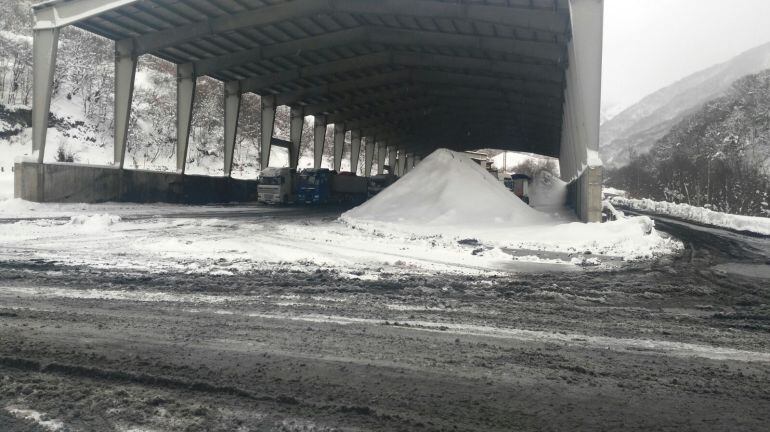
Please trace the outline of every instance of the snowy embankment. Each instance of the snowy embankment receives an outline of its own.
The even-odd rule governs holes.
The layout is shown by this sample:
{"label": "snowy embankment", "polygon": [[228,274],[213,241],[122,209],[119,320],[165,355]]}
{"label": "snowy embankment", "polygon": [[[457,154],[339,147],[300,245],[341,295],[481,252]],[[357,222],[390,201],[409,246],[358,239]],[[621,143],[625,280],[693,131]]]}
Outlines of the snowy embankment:
{"label": "snowy embankment", "polygon": [[713,211],[702,207],[666,202],[655,201],[648,199],[631,199],[620,197],[615,197],[610,200],[613,205],[660,215],[670,216],[685,220],[713,226],[765,235],[770,235],[770,218],[737,215]]}
{"label": "snowy embankment", "polygon": [[[620,257],[626,260],[644,259],[673,252],[681,247],[680,243],[662,235],[655,230],[653,221],[646,217],[627,218],[604,224],[585,224],[566,220],[535,210],[525,204],[478,165],[463,155],[447,150],[437,150],[412,171],[389,188],[363,205],[345,213],[340,219],[354,228],[406,238],[438,236],[446,240],[462,241],[466,238],[498,249],[521,249],[572,254],[583,253]],[[566,187],[563,183],[554,181],[549,184],[555,188]],[[548,195],[561,196],[552,190]]]}

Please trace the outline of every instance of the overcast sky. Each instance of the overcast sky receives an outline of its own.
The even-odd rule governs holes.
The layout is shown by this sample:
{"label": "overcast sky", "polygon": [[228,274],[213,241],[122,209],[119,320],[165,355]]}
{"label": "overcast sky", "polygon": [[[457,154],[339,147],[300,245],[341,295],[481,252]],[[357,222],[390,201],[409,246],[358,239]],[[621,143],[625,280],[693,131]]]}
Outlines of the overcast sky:
{"label": "overcast sky", "polygon": [[690,74],[724,61],[751,48],[770,41],[770,0],[605,0],[603,79],[603,104],[627,107],[649,94]]}

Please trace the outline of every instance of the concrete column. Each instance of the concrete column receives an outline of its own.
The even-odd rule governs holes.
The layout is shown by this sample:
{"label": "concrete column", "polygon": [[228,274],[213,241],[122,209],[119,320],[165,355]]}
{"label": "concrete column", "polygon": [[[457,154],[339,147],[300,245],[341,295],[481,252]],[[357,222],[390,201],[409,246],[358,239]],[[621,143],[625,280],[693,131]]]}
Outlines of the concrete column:
{"label": "concrete column", "polygon": [[361,135],[360,130],[351,130],[351,154],[350,158],[351,162],[351,171],[357,174],[358,170],[359,158],[360,154],[361,142]]}
{"label": "concrete column", "polygon": [[395,174],[396,168],[397,147],[393,146],[389,146],[388,149],[388,161],[389,173],[391,174]]}
{"label": "concrete column", "polygon": [[325,143],[326,129],[327,125],[325,116],[319,115],[314,116],[314,168],[321,168]]}
{"label": "concrete column", "polygon": [[59,28],[41,30],[35,30],[33,40],[33,75],[32,148],[33,152],[37,151],[38,162],[43,164],[44,158],[47,130],[56,60],[58,46]]}
{"label": "concrete column", "polygon": [[421,156],[415,154],[414,159],[413,167],[417,166],[421,161]]}
{"label": "concrete column", "polygon": [[378,174],[384,174],[385,172],[386,155],[387,149],[385,141],[379,141],[376,143],[377,147],[377,151],[378,155],[377,159],[378,163]]}
{"label": "concrete column", "polygon": [[396,175],[400,177],[401,176],[405,175],[406,159],[406,155],[404,150],[400,149],[398,153]]}
{"label": "concrete column", "polygon": [[601,98],[601,87],[603,28],[603,0],[570,0],[570,11],[572,26],[572,39],[570,47],[573,51],[570,66],[574,65],[578,86],[581,120],[581,127],[585,128],[586,147],[590,150],[598,150],[600,122]]}
{"label": "concrete column", "polygon": [[298,162],[300,155],[302,134],[304,125],[304,109],[301,107],[291,107],[290,116],[290,136],[291,146],[289,150],[289,167],[295,169],[298,167]]}
{"label": "concrete column", "polygon": [[363,176],[370,177],[371,175],[375,151],[375,139],[372,137],[366,137],[365,146],[365,163]]}
{"label": "concrete column", "polygon": [[240,86],[238,81],[224,82],[224,172],[225,176],[231,176],[234,154],[234,150],[242,96],[240,90]]}
{"label": "concrete column", "polygon": [[196,86],[196,77],[192,63],[177,65],[177,134],[176,163],[177,172],[181,174],[185,172],[192,116],[193,105]]}
{"label": "concrete column", "polygon": [[277,106],[275,102],[275,96],[269,95],[261,97],[261,107],[260,154],[260,168],[264,170],[264,169],[269,167],[270,154],[272,145],[272,140]]}
{"label": "concrete column", "polygon": [[333,156],[333,169],[339,173],[341,169],[341,164],[344,152],[344,144],[346,131],[343,123],[337,123],[334,125]]}
{"label": "concrete column", "polygon": [[137,57],[134,52],[133,41],[129,39],[115,42],[115,91],[114,124],[114,163],[123,169],[124,165],[127,140],[134,86],[134,81],[137,64]]}
{"label": "concrete column", "polygon": [[603,26],[603,0],[569,0],[572,37],[568,47],[569,66],[567,94],[571,105],[567,110],[572,132],[568,137],[573,143],[567,146],[573,159],[576,181],[574,205],[577,214],[584,222],[601,222],[601,191],[602,163],[598,156],[600,117]]}
{"label": "concrete column", "polygon": [[414,155],[411,153],[407,153],[405,156],[405,165],[404,174],[407,174],[412,169],[414,162]]}

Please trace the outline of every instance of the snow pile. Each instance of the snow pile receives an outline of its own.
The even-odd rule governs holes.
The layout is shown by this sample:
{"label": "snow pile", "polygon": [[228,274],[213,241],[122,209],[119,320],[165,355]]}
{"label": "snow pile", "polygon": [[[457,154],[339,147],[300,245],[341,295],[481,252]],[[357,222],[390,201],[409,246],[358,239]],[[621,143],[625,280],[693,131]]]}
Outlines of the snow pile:
{"label": "snow pile", "polygon": [[445,149],[438,149],[430,155],[404,177],[366,203],[343,214],[343,220],[356,220],[405,224],[440,226],[463,225],[470,224],[507,226],[532,224],[542,220],[543,216],[528,206],[512,193],[499,181],[465,155]]}
{"label": "snow pile", "polygon": [[548,171],[540,171],[532,181],[529,190],[530,205],[539,209],[547,209],[562,208],[566,205],[567,199],[567,183],[556,177]]}
{"label": "snow pile", "polygon": [[628,196],[627,191],[611,187],[605,187],[607,186],[603,187],[603,194],[605,198],[617,196],[625,197]]}
{"label": "snow pile", "polygon": [[[355,230],[391,237],[391,243],[425,241],[449,246],[453,243],[472,242],[482,248],[492,261],[510,259],[505,250],[527,250],[547,253],[580,254],[588,253],[621,258],[627,260],[647,259],[681,250],[681,243],[660,234],[654,229],[654,222],[648,217],[625,218],[604,224],[587,224],[575,222],[574,215],[570,219],[556,218],[529,207],[480,167],[463,155],[446,150],[437,150],[401,179],[368,202],[343,214],[340,220]],[[566,184],[553,176],[541,175],[535,188],[541,204],[557,206],[566,197]]]}
{"label": "snow pile", "polygon": [[619,206],[641,211],[670,216],[686,220],[714,226],[766,235],[770,235],[770,218],[737,215],[713,211],[706,208],[674,203],[655,201],[648,199],[629,199],[617,196],[611,199],[612,204]]}
{"label": "snow pile", "polygon": [[106,214],[96,214],[92,215],[83,214],[79,215],[71,216],[69,224],[75,226],[80,226],[88,230],[101,230],[117,223],[121,221],[121,217],[116,215]]}

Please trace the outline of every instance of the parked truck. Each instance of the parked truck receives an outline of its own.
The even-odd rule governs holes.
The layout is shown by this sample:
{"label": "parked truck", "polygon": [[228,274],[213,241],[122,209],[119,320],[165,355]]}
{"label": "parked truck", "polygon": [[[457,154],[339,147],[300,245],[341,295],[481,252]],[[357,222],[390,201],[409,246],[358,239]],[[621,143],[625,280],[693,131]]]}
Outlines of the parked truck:
{"label": "parked truck", "polygon": [[369,177],[368,182],[368,197],[370,198],[376,195],[383,190],[392,184],[399,178],[392,174],[380,174]]}
{"label": "parked truck", "polygon": [[296,193],[297,202],[307,204],[346,203],[360,203],[366,200],[368,188],[367,179],[351,173],[338,173],[325,168],[319,169],[305,169],[299,175]]}
{"label": "parked truck", "polygon": [[287,204],[295,201],[295,197],[296,171],[291,168],[277,168],[269,167],[262,171],[258,188],[258,194],[257,198],[259,202],[270,204]]}
{"label": "parked truck", "polygon": [[529,205],[529,186],[532,180],[530,177],[524,174],[513,174],[505,177],[503,181],[505,186],[509,189],[518,197],[523,201]]}

